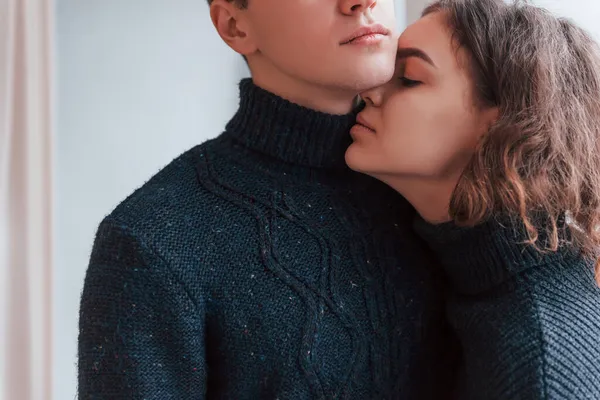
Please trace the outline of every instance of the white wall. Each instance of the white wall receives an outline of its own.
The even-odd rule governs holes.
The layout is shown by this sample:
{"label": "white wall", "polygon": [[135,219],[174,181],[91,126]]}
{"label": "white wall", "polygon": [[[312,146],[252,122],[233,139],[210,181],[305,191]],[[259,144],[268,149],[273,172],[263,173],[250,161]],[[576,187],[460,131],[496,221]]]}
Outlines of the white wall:
{"label": "white wall", "polygon": [[432,3],[434,0],[406,0],[406,23],[410,24],[416,21],[420,17],[422,12],[428,4]]}
{"label": "white wall", "polygon": [[598,23],[600,16],[600,1],[596,0],[533,0],[538,5],[544,7],[553,12],[559,15],[571,18],[575,22],[592,34],[597,40],[600,40],[600,24]]}
{"label": "white wall", "polygon": [[56,155],[56,234],[54,292],[54,399],[74,399],[76,392],[76,356],[79,298],[95,231],[100,220],[123,198],[179,153],[219,133],[236,108],[238,99],[237,82],[247,72],[244,61],[227,48],[213,31],[208,15],[205,0],[57,0],[58,112]]}

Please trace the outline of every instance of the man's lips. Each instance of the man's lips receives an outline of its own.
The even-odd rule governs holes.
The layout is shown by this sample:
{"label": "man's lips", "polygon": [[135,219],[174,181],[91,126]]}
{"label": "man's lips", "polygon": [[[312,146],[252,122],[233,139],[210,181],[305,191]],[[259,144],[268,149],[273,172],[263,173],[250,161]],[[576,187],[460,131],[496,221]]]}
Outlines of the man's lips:
{"label": "man's lips", "polygon": [[375,25],[364,26],[356,30],[353,34],[349,36],[341,42],[342,45],[351,43],[356,40],[360,38],[371,36],[386,36],[390,35],[391,31],[380,24],[373,24]]}

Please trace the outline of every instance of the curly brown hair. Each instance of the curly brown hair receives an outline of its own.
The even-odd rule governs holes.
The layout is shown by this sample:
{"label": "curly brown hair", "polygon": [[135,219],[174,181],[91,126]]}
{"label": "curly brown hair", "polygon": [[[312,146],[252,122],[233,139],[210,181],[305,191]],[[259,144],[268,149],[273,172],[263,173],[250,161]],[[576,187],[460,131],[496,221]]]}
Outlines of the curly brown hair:
{"label": "curly brown hair", "polygon": [[[478,150],[463,174],[453,194],[450,206],[451,215],[456,223],[469,226],[475,225],[498,213],[516,215],[527,229],[528,242],[541,251],[556,251],[565,241],[575,246],[596,262],[596,278],[600,284],[598,253],[600,246],[600,49],[590,35],[567,19],[554,17],[550,12],[523,1],[508,4],[501,0],[439,0],[424,10],[423,15],[438,12],[444,13],[457,47],[466,50],[471,74],[474,78],[476,99],[483,105],[499,107],[499,118],[480,142]],[[540,224],[540,215],[546,216]]]}

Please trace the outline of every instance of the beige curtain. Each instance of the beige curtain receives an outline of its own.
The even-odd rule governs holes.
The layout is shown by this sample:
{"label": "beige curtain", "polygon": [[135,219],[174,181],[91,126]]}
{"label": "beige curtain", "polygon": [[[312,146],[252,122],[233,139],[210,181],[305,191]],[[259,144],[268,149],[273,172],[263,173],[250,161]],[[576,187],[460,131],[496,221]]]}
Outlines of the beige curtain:
{"label": "beige curtain", "polygon": [[51,0],[0,0],[0,350],[0,399],[13,400],[45,400],[51,398],[51,320],[52,206],[52,83],[53,5]]}

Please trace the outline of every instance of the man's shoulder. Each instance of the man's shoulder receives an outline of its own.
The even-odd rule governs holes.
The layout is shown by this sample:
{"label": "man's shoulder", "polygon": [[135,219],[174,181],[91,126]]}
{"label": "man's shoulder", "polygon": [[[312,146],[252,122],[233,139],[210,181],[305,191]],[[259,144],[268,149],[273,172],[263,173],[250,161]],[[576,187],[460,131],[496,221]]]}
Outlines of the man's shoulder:
{"label": "man's shoulder", "polygon": [[199,172],[202,168],[203,158],[212,147],[218,146],[219,138],[209,141],[190,149],[177,157],[124,199],[105,219],[118,223],[141,235],[141,239],[154,241],[165,235],[184,235],[185,231],[193,227],[209,226],[219,221],[223,221],[238,208],[235,204],[217,193],[205,181]]}

